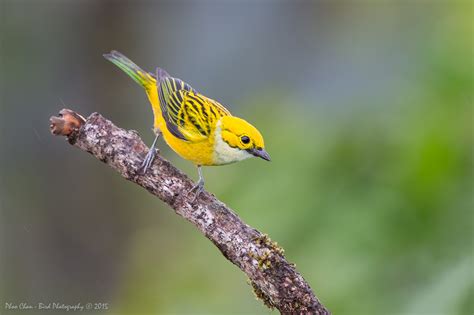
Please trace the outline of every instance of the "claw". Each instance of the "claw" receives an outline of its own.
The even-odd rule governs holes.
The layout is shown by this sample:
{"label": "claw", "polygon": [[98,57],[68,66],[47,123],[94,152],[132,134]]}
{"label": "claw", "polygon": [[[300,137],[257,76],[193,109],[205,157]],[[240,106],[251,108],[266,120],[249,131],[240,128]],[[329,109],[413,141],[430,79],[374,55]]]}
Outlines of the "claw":
{"label": "claw", "polygon": [[140,170],[142,174],[145,174],[152,164],[154,160],[157,150],[155,148],[151,148],[147,154],[141,165]]}
{"label": "claw", "polygon": [[148,169],[149,169],[153,162],[155,157],[155,155],[158,151],[156,148],[156,143],[160,135],[160,133],[157,133],[155,138],[145,158],[142,163],[140,168],[140,172],[142,175],[145,174]]}
{"label": "claw", "polygon": [[193,197],[191,200],[191,202],[193,202],[197,199],[204,189],[204,179],[202,174],[202,170],[200,165],[198,165],[198,169],[199,179],[197,183],[187,192],[187,195],[188,197],[191,192],[195,191],[194,199]]}
{"label": "claw", "polygon": [[190,193],[195,192],[194,195],[194,196],[191,200],[191,202],[195,202],[201,193],[203,192],[204,188],[204,182],[202,181],[198,181],[188,192],[188,197]]}

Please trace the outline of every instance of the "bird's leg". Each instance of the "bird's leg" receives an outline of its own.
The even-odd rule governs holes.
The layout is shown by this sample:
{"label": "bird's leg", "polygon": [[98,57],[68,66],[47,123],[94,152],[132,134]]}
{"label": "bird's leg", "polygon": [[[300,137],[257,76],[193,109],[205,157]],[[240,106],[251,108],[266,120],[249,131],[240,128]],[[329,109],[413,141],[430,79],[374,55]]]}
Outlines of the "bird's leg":
{"label": "bird's leg", "polygon": [[200,194],[204,189],[204,179],[202,173],[202,169],[201,165],[197,165],[198,169],[199,179],[197,183],[189,190],[188,194],[194,191],[195,193],[195,195],[191,201],[193,202],[197,199]]}
{"label": "bird's leg", "polygon": [[154,159],[155,155],[157,151],[156,146],[157,141],[160,136],[161,132],[158,131],[154,140],[145,158],[142,163],[141,168],[142,175],[143,174],[145,174],[148,169],[151,165]]}

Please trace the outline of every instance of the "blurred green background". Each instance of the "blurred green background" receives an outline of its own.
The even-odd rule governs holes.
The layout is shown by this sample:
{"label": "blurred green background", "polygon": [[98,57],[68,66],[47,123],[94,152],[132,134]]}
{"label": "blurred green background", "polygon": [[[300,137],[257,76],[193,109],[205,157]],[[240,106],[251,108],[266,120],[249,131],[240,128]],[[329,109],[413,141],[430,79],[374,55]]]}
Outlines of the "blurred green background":
{"label": "blurred green background", "polygon": [[[65,106],[85,115],[97,111],[124,128],[138,130],[147,144],[153,140],[151,109],[141,88],[101,55],[116,48],[151,72],[159,65],[260,128],[273,161],[269,163],[254,159],[228,166],[204,169],[207,188],[235,210],[245,222],[266,233],[285,248],[288,259],[295,264],[323,302],[334,314],[474,314],[473,237],[473,4],[469,1],[356,1],[348,2],[274,1],[26,1],[0,0],[1,67],[0,72],[0,314],[14,314],[3,307],[6,302],[109,303],[109,314],[271,314],[255,297],[243,273],[230,263],[193,226],[174,214],[165,204],[83,152],[50,135],[48,118]],[[196,169],[160,143],[162,154],[195,179]],[[52,314],[32,310],[28,314]]]}

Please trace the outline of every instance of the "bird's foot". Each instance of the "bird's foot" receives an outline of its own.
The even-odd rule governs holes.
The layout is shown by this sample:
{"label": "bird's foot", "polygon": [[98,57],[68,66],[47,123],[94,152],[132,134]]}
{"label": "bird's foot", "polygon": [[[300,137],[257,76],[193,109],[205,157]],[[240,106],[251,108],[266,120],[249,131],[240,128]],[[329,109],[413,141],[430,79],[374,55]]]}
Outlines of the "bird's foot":
{"label": "bird's foot", "polygon": [[155,156],[158,151],[157,149],[152,147],[148,152],[146,156],[141,165],[140,170],[141,174],[145,174],[152,164],[155,158]]}
{"label": "bird's foot", "polygon": [[191,202],[195,202],[196,200],[203,191],[204,189],[204,181],[199,180],[188,192],[188,197],[190,194],[190,193],[194,192],[194,197],[192,197]]}

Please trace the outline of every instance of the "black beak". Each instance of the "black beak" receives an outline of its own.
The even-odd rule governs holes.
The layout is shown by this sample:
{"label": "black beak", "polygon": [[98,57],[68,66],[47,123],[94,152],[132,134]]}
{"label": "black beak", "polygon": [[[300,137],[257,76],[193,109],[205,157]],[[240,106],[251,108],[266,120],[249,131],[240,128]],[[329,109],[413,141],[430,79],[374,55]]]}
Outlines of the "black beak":
{"label": "black beak", "polygon": [[262,148],[253,148],[251,149],[247,149],[247,153],[248,152],[253,155],[257,157],[259,157],[267,161],[271,161],[269,154]]}

